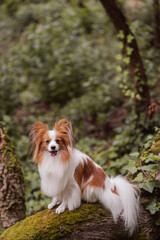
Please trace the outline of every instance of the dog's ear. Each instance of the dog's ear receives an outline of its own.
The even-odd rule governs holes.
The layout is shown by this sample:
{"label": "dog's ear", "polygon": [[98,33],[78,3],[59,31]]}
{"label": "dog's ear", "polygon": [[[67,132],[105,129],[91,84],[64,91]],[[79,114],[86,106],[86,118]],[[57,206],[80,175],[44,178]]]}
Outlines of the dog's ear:
{"label": "dog's ear", "polygon": [[48,126],[39,121],[38,121],[36,122],[35,122],[33,126],[33,130],[36,132],[34,133],[38,133],[40,131],[46,129],[44,130],[48,130]]}
{"label": "dog's ear", "polygon": [[33,126],[33,128],[30,133],[30,136],[34,139],[35,143],[40,137],[41,139],[43,135],[47,130],[48,132],[48,126],[39,121],[37,122],[35,122]]}
{"label": "dog's ear", "polygon": [[59,130],[61,128],[65,128],[66,130],[71,127],[69,126],[71,125],[68,121],[67,119],[63,119],[61,120],[57,123],[55,124],[54,128],[55,130]]}
{"label": "dog's ear", "polygon": [[55,124],[54,129],[55,130],[62,133],[62,134],[67,135],[68,135],[69,141],[71,143],[69,143],[72,148],[74,145],[74,139],[73,135],[72,126],[70,122],[66,119],[63,119],[61,120]]}
{"label": "dog's ear", "polygon": [[30,139],[29,146],[29,154],[32,154],[33,156],[33,160],[34,162],[38,162],[39,157],[38,156],[39,154],[42,141],[42,138],[45,132],[48,131],[48,126],[44,124],[41,122],[35,122],[32,129],[31,130],[29,135]]}

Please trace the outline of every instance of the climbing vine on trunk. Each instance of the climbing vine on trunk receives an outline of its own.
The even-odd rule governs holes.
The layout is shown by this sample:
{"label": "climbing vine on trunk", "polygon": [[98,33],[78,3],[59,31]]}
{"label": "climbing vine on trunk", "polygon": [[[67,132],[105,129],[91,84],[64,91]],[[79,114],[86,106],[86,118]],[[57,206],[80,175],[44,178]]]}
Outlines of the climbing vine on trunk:
{"label": "climbing vine on trunk", "polygon": [[[116,0],[101,0],[101,2],[107,14],[110,18],[118,34],[119,39],[122,43],[123,44],[122,48],[123,60],[128,66],[131,81],[134,86],[134,94],[133,92],[131,93],[132,97],[134,100],[135,107],[137,115],[139,116],[141,112],[145,112],[147,113],[148,106],[150,105],[150,97],[149,88],[147,82],[147,78],[143,64],[140,54],[136,39],[135,38],[128,25],[125,17],[121,10],[118,6]],[[122,70],[120,67],[119,69],[120,73]],[[126,93],[130,94],[129,91]]]}

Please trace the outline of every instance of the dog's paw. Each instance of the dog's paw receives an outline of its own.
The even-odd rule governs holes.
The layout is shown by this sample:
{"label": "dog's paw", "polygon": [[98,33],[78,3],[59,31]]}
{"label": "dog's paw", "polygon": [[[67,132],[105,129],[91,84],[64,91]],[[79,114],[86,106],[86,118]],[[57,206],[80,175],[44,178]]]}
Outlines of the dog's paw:
{"label": "dog's paw", "polygon": [[65,211],[65,204],[62,203],[56,210],[55,212],[58,214],[59,214]]}
{"label": "dog's paw", "polygon": [[51,203],[49,204],[48,205],[48,209],[51,209],[62,202],[60,200],[59,201],[56,197],[54,198],[53,198]]}
{"label": "dog's paw", "polygon": [[52,209],[55,205],[55,204],[51,202],[52,203],[48,204],[48,209]]}
{"label": "dog's paw", "polygon": [[80,206],[80,202],[69,201],[68,204],[68,210],[71,211],[76,209]]}

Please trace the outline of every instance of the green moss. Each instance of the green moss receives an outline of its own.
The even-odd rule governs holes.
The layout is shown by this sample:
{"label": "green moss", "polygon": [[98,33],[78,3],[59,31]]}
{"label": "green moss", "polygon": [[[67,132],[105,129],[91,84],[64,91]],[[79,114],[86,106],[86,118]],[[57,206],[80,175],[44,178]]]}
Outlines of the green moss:
{"label": "green moss", "polygon": [[10,138],[7,133],[6,129],[3,126],[1,122],[0,127],[1,128],[4,135],[4,139],[5,143],[4,142],[3,146],[2,150],[3,148],[2,157],[2,161],[4,161],[6,167],[9,172],[17,172],[17,170],[20,174],[21,173],[20,166],[20,164],[16,156],[14,147],[11,140],[10,139]]}
{"label": "green moss", "polygon": [[134,239],[135,240],[147,240],[146,232],[142,232],[138,234],[137,234]]}
{"label": "green moss", "polygon": [[7,230],[0,236],[0,240],[42,240],[47,240],[60,239],[65,236],[71,233],[75,228],[80,230],[83,223],[90,220],[96,220],[104,218],[107,216],[107,211],[102,208],[99,204],[95,203],[96,204],[82,204],[80,208],[76,210],[70,212],[67,210],[62,214],[55,214],[55,210],[45,210],[25,219],[25,220],[16,224]]}

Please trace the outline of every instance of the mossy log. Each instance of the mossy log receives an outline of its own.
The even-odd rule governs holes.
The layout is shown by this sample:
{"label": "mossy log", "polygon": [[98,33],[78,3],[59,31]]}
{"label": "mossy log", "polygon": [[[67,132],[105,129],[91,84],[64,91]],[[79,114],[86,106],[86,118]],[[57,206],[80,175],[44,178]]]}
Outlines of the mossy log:
{"label": "mossy log", "polygon": [[17,159],[13,145],[9,137],[8,136],[6,131],[1,122],[0,125],[0,228],[7,228],[19,221],[25,218],[25,198],[24,181],[22,173],[18,159]]}
{"label": "mossy log", "polygon": [[15,224],[15,225],[6,230],[0,237],[0,240],[46,240],[61,239],[65,240],[69,239],[80,240],[96,239],[103,240],[117,240],[123,240],[127,239],[134,240],[141,239],[156,240],[160,239],[158,234],[159,230],[155,228],[155,226],[152,221],[150,214],[143,209],[143,207],[141,208],[140,229],[131,237],[129,237],[126,232],[125,234],[124,225],[120,218],[117,223],[114,223],[113,219],[110,213],[106,210],[98,203],[91,204],[83,203],[79,209],[70,212],[67,210],[61,214],[55,214],[55,210],[46,210],[39,212],[32,216],[28,217],[24,220]]}

